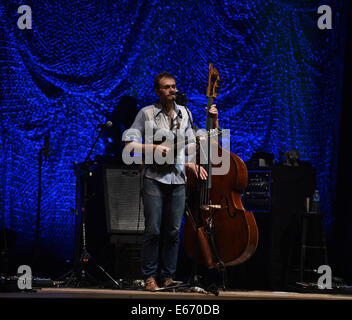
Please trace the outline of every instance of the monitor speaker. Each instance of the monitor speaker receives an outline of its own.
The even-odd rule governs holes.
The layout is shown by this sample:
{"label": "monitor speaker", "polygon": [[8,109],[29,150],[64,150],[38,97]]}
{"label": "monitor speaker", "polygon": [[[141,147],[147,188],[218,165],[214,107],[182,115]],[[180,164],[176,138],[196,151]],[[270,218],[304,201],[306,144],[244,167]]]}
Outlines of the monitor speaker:
{"label": "monitor speaker", "polygon": [[[95,166],[90,173],[88,179],[88,191],[89,199],[87,205],[87,220],[86,229],[88,250],[99,264],[103,266],[105,270],[115,277],[138,279],[141,277],[139,267],[141,240],[144,230],[144,220],[143,203],[141,195],[141,175],[138,167],[122,165],[104,165]],[[104,275],[98,269],[94,277],[104,280]]]}
{"label": "monitor speaker", "polygon": [[117,168],[109,167],[104,167],[103,170],[105,197],[105,207],[107,231],[109,234],[124,233],[142,233],[144,230],[144,224],[143,203],[141,195],[141,174],[137,168],[125,166]]}

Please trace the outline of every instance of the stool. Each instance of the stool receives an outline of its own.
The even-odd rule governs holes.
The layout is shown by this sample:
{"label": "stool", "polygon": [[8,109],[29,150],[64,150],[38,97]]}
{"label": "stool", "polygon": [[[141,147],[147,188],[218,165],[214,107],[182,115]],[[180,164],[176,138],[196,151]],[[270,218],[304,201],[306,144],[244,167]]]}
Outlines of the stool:
{"label": "stool", "polygon": [[[323,260],[325,265],[328,265],[328,257],[326,243],[326,239],[323,219],[324,213],[320,212],[302,212],[302,232],[301,236],[300,259],[300,264],[299,269],[300,281],[303,282],[304,280],[304,272],[310,272],[315,271],[310,269],[306,269],[306,254],[308,250],[318,250],[321,252]],[[320,245],[310,245],[307,242],[307,236],[309,220],[314,219],[318,220],[319,225],[315,224],[315,227],[318,227],[319,231],[319,235],[320,239],[319,238]]]}

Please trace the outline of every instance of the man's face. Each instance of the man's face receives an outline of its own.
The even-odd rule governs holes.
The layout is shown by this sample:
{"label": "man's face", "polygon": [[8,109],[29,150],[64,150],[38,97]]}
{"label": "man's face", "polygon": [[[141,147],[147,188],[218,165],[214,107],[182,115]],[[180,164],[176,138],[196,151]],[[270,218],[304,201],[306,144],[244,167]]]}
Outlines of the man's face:
{"label": "man's face", "polygon": [[165,103],[176,100],[176,96],[177,95],[173,94],[176,90],[176,83],[174,79],[172,78],[168,78],[164,77],[159,80],[159,87],[156,91],[156,94],[159,96],[161,103]]}

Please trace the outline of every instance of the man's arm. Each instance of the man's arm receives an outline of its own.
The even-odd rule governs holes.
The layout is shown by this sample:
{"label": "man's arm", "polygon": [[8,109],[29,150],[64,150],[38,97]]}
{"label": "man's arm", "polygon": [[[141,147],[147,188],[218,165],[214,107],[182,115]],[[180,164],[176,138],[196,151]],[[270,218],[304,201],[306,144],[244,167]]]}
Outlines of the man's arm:
{"label": "man's arm", "polygon": [[159,145],[155,144],[148,144],[140,143],[136,141],[133,141],[129,142],[125,142],[125,147],[129,146],[129,150],[130,149],[138,150],[139,152],[144,154],[150,152],[160,152],[163,156],[167,154],[170,150],[170,148],[164,145],[160,144]]}

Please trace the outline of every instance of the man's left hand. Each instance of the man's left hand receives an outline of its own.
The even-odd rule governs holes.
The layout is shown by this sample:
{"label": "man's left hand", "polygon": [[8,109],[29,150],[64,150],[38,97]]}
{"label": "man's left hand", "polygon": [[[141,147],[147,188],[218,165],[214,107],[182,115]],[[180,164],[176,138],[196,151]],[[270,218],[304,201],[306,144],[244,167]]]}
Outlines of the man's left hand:
{"label": "man's left hand", "polygon": [[[208,111],[210,115],[210,116],[212,119],[213,124],[213,128],[217,128],[218,126],[218,111],[215,104],[213,104]],[[208,109],[206,108],[205,108],[206,110]]]}
{"label": "man's left hand", "polygon": [[215,104],[211,105],[211,106],[208,112],[209,112],[210,116],[215,119],[219,118],[218,117],[218,111]]}

